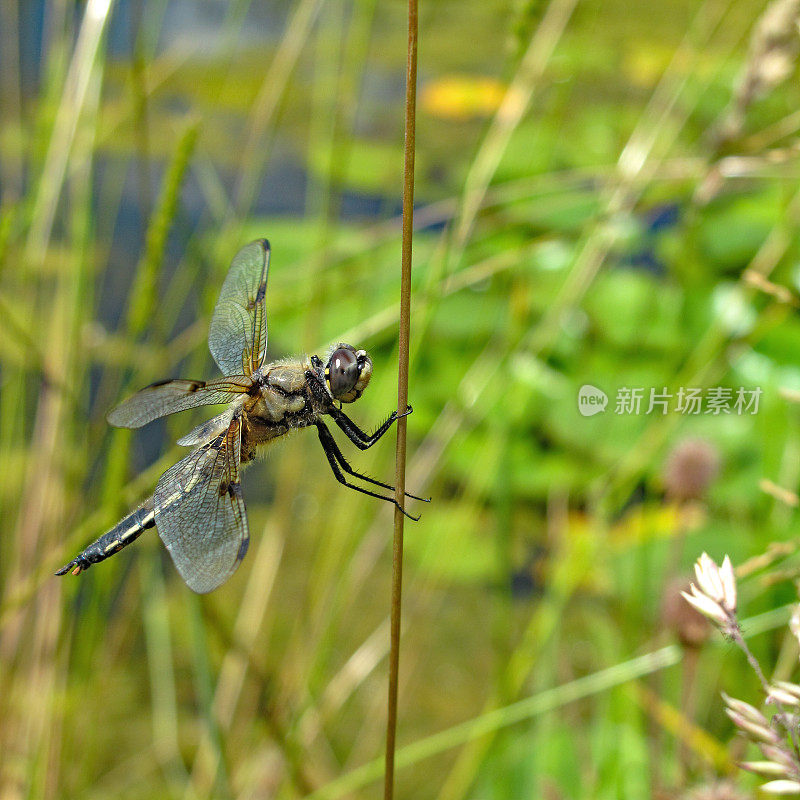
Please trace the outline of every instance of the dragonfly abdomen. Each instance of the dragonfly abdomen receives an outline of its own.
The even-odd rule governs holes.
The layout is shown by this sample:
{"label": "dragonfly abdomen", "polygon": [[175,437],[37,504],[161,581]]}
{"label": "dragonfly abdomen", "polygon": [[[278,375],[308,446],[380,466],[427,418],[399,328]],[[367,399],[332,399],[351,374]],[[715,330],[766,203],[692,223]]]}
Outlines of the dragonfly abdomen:
{"label": "dragonfly abdomen", "polygon": [[63,575],[69,572],[76,574],[87,569],[92,565],[106,559],[137,539],[147,529],[155,526],[155,518],[152,497],[124,518],[110,530],[84,549],[78,556],[55,573],[57,575]]}

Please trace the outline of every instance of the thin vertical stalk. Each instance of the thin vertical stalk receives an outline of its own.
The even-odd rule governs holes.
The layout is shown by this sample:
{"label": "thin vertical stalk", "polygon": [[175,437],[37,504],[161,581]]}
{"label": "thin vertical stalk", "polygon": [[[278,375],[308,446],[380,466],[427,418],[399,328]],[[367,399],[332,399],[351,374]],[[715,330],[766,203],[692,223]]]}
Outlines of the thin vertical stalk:
{"label": "thin vertical stalk", "polygon": [[145,74],[145,44],[142,33],[142,3],[133,3],[130,12],[130,31],[132,104],[133,109],[136,143],[138,153],[139,167],[137,176],[141,235],[145,235],[145,221],[149,219],[152,207],[153,194],[150,149],[148,99],[148,91]]}
{"label": "thin vertical stalk", "polygon": [[[406,410],[408,403],[409,346],[414,186],[416,88],[418,23],[417,0],[408,0],[408,41],[405,109],[405,140],[403,197],[400,320],[399,333],[398,415]],[[404,501],[406,461],[406,417],[401,417],[397,424],[394,530],[390,638],[389,674],[384,792],[384,800],[392,800],[394,793],[394,769],[396,734],[401,608],[404,517],[401,508]]]}

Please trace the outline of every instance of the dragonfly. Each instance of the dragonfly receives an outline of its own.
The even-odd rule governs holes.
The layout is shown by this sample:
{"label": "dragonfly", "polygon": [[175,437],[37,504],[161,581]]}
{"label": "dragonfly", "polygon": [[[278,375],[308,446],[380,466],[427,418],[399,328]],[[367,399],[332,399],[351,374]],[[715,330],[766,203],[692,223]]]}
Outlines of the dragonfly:
{"label": "dragonfly", "polygon": [[[121,551],[147,530],[155,526],[183,581],[196,593],[209,593],[229,579],[244,558],[249,544],[248,522],[240,481],[240,466],[253,461],[259,448],[295,430],[314,426],[335,479],[346,487],[396,505],[406,516],[418,521],[394,500],[394,487],[353,470],[322,417],[329,417],[359,450],[369,449],[384,436],[396,420],[413,412],[410,405],[401,413],[394,411],[369,435],[343,412],[341,405],[359,400],[371,379],[374,365],[366,351],[341,342],[332,347],[325,363],[316,355],[265,363],[267,346],[266,292],[270,255],[270,243],[262,238],[243,247],[234,258],[213,311],[208,338],[209,349],[224,377],[209,381],[176,379],[157,382],[140,390],[110,411],[107,418],[110,425],[135,429],[166,415],[201,406],[228,403],[226,410],[196,427],[176,442],[193,450],[165,472],[159,479],[154,494],[54,574],[77,574]],[[375,488],[361,486],[349,479],[357,479]],[[404,497],[430,501],[406,492]]]}

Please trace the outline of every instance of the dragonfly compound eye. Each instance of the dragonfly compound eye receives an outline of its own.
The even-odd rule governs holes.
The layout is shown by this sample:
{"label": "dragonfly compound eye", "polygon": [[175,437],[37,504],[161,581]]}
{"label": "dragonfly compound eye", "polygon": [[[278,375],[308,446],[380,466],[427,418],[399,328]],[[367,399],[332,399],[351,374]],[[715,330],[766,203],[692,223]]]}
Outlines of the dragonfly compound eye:
{"label": "dragonfly compound eye", "polygon": [[372,362],[364,350],[356,351],[351,345],[339,344],[330,356],[326,372],[331,393],[335,399],[341,402],[352,402],[359,398],[369,381],[372,371]]}

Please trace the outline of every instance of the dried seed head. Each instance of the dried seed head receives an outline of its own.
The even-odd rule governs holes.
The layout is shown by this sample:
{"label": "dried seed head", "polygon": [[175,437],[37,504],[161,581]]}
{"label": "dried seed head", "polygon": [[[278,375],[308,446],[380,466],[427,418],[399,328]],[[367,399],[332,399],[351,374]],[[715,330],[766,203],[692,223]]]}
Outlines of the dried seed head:
{"label": "dried seed head", "polygon": [[800,781],[792,780],[774,780],[760,786],[762,792],[777,795],[795,795],[800,794]]}
{"label": "dried seed head", "polygon": [[691,590],[692,594],[682,592],[683,598],[702,614],[717,625],[720,629],[725,630],[731,621],[723,608],[717,603],[701,593],[693,584]]}
{"label": "dried seed head", "polygon": [[678,501],[698,499],[704,496],[708,488],[719,472],[720,460],[718,451],[714,445],[702,439],[685,439],[677,444],[669,454],[666,460],[663,477],[668,498]]}
{"label": "dried seed head", "polygon": [[684,578],[679,578],[670,582],[665,589],[662,604],[662,619],[664,626],[673,632],[683,646],[689,648],[698,648],[702,646],[710,635],[712,629],[704,615],[683,599],[682,593],[690,591],[690,582]]}
{"label": "dried seed head", "polygon": [[766,759],[785,768],[790,775],[797,776],[800,765],[795,762],[793,754],[780,747],[764,743],[759,743],[759,748]]}
{"label": "dried seed head", "polygon": [[765,726],[755,723],[734,711],[726,708],[726,713],[738,728],[752,741],[757,743],[761,742],[769,744],[779,744],[782,740],[781,736],[769,726]]}
{"label": "dried seed head", "polygon": [[[734,571],[729,556],[726,555],[721,566],[718,571],[722,584],[722,597],[720,601],[725,608],[732,613],[736,612],[737,602],[737,592]],[[712,563],[716,567],[712,560]]]}
{"label": "dried seed head", "polygon": [[785,681],[774,681],[774,687],[783,690],[783,691],[792,695],[796,704],[800,699],[800,685]]}
{"label": "dried seed head", "polygon": [[795,0],[774,0],[767,8],[758,21],[751,41],[747,69],[739,88],[739,95],[737,99],[740,103],[747,104],[787,78],[793,70],[798,50],[797,24],[800,17],[800,4]]}
{"label": "dried seed head", "polygon": [[773,0],[760,17],[752,35],[746,64],[738,79],[734,98],[719,127],[717,148],[740,135],[744,126],[747,111],[754,101],[763,96],[790,76],[795,67],[798,50],[797,24],[800,19],[800,3],[796,0]]}
{"label": "dried seed head", "polygon": [[726,555],[721,568],[704,552],[695,564],[696,584],[691,584],[690,593],[682,592],[683,598],[698,611],[717,625],[724,634],[735,635],[738,630],[738,623],[736,617],[736,590],[735,577],[730,559]]}
{"label": "dried seed head", "polygon": [[760,711],[750,704],[730,696],[723,692],[721,694],[725,703],[729,709],[751,722],[765,727],[769,727],[769,721]]}
{"label": "dried seed head", "polygon": [[780,778],[791,777],[791,772],[783,765],[770,761],[755,761],[751,762],[743,762],[739,763],[739,767],[745,770],[759,775],[763,777]]}
{"label": "dried seed head", "polygon": [[766,702],[772,704],[779,704],[785,706],[790,706],[796,708],[800,707],[800,698],[794,693],[782,687],[771,685],[769,689]]}

